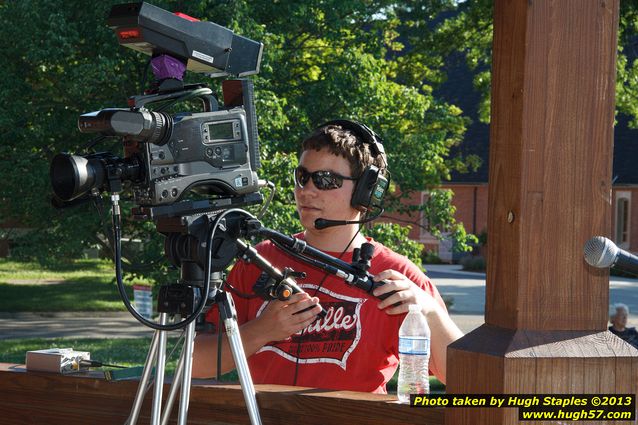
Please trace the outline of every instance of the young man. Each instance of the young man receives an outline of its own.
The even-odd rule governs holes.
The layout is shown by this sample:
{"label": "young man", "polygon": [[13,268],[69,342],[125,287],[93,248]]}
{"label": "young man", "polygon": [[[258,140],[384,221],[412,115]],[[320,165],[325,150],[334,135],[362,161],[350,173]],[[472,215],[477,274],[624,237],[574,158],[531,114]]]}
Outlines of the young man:
{"label": "young man", "polygon": [[[431,346],[430,369],[443,383],[446,377],[446,347],[463,335],[447,314],[444,303],[435,287],[416,265],[382,245],[361,235],[357,224],[316,229],[314,220],[321,219],[354,221],[361,219],[361,208],[351,202],[357,183],[366,167],[374,165],[383,171],[387,167],[384,155],[377,152],[371,142],[362,136],[376,136],[365,127],[346,121],[337,121],[340,125],[323,125],[304,141],[298,167],[295,171],[295,200],[301,223],[305,230],[296,236],[317,248],[350,264],[353,250],[365,242],[371,242],[376,247],[369,271],[377,282],[383,280],[386,284],[375,289],[373,297],[360,289],[347,285],[343,280],[297,261],[267,241],[258,245],[259,252],[279,269],[286,267],[306,273],[306,278],[296,280],[305,293],[295,294],[285,301],[276,300],[267,302],[259,298],[246,299],[234,296],[242,340],[254,383],[264,383],[385,393],[387,381],[393,376],[398,364],[398,331],[410,304],[419,304],[431,330]],[[216,374],[217,335],[199,334],[195,341],[193,377],[210,377]],[[228,276],[228,281],[242,293],[250,293],[261,272],[258,267],[239,261]],[[222,372],[232,370],[234,366],[227,339],[222,337]],[[328,312],[326,318],[316,318],[322,307]],[[376,296],[393,293],[383,301]],[[216,312],[207,316],[212,322],[217,316]]]}

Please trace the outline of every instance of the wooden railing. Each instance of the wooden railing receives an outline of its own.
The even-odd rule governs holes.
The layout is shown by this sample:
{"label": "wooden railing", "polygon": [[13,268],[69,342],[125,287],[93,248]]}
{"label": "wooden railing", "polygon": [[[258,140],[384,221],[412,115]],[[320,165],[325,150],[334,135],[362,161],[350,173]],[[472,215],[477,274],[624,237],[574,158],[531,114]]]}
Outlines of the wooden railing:
{"label": "wooden railing", "polygon": [[[0,364],[0,423],[19,425],[27,424],[104,425],[123,424],[128,416],[137,389],[138,381],[107,381],[98,373],[87,373],[70,375],[36,372],[27,372],[23,365]],[[414,408],[396,403],[393,396],[343,391],[333,391],[273,385],[257,385],[256,389],[261,418],[264,424],[300,425],[347,424],[419,424],[436,425],[445,423],[443,409]],[[241,388],[237,385],[206,384],[202,381],[194,381],[188,415],[188,424],[249,424],[249,420]],[[139,424],[148,424],[150,415],[150,393],[142,408]],[[174,419],[177,409],[176,405],[173,414]]]}

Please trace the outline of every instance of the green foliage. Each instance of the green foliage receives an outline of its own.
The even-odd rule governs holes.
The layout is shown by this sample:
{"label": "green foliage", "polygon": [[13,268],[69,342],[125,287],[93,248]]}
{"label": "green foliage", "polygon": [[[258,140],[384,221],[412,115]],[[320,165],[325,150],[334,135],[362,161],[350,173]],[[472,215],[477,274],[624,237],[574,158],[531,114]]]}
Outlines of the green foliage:
{"label": "green foliage", "polygon": [[629,125],[634,128],[638,128],[638,54],[636,50],[638,43],[638,4],[634,2],[621,1],[620,4],[620,14],[618,44],[616,98],[617,112],[625,113],[631,117]]}
{"label": "green foliage", "polygon": [[421,254],[423,250],[423,245],[413,240],[409,239],[408,235],[410,230],[410,226],[403,226],[393,223],[377,223],[370,227],[364,228],[364,234],[371,237],[386,246],[391,248],[396,252],[405,256],[417,265],[421,267]]}
{"label": "green foliage", "polygon": [[466,271],[482,272],[486,272],[486,261],[484,257],[480,256],[475,256],[469,255],[463,258],[458,262],[462,265],[462,269]]}
{"label": "green foliage", "polygon": [[[492,45],[492,30],[493,0],[475,0],[461,3],[457,8],[456,2],[450,2],[446,5],[441,4],[439,9],[415,6],[413,1],[405,3],[401,3],[399,15],[402,21],[408,23],[407,33],[411,43],[414,48],[412,52],[419,60],[424,56],[430,57],[429,63],[443,64],[451,53],[460,52],[465,58],[470,69],[476,72],[474,84],[484,95],[479,106],[479,118],[484,122],[489,122],[491,53]],[[431,81],[436,85],[448,78],[444,73],[440,73]],[[443,19],[434,12],[444,12],[448,18]],[[427,26],[419,25],[419,18],[423,19]]]}
{"label": "green foliage", "polygon": [[[400,210],[402,200],[413,192],[432,188],[449,178],[451,170],[473,168],[472,160],[447,157],[452,147],[461,142],[468,120],[458,108],[432,96],[433,88],[446,78],[441,70],[448,47],[429,23],[434,17],[457,6],[454,0],[433,0],[428,2],[338,1],[229,2],[220,0],[175,1],[157,0],[152,3],[168,10],[176,10],[218,23],[265,44],[261,73],[254,77],[263,166],[259,176],[277,183],[277,192],[264,224],[286,232],[300,231],[295,215],[290,175],[301,138],[322,121],[335,118],[354,118],[367,123],[385,139],[395,190],[390,196],[389,209]],[[78,257],[84,248],[99,245],[105,257],[111,254],[108,210],[97,214],[90,205],[57,212],[49,206],[48,164],[55,153],[62,151],[80,152],[89,140],[75,129],[78,114],[103,108],[124,106],[128,96],[141,92],[140,84],[148,57],[118,45],[105,20],[111,6],[121,0],[109,0],[88,6],[79,0],[26,0],[0,3],[0,46],[3,52],[5,76],[0,83],[0,173],[3,177],[1,219],[4,223],[18,222],[30,231],[17,240],[14,255],[43,262]],[[123,198],[123,235],[142,242],[143,249],[137,250],[130,244],[124,246],[125,267],[130,280],[143,276],[162,282],[174,279],[174,271],[163,259],[162,237],[155,231],[155,224],[134,222],[126,215],[132,204]],[[449,197],[436,203],[441,212],[432,214],[440,218],[451,217]],[[98,149],[123,154],[119,141],[102,142]],[[463,246],[468,237],[458,224],[449,231]],[[187,82],[208,80],[200,74],[187,73]],[[206,81],[219,92],[219,80]],[[419,43],[420,37],[433,43]]]}
{"label": "green foliage", "polygon": [[450,205],[453,195],[453,191],[448,189],[443,190],[437,189],[429,192],[428,198],[424,204],[417,207],[423,211],[423,215],[427,224],[428,231],[434,236],[438,238],[448,237],[454,241],[453,249],[458,252],[467,252],[473,250],[473,244],[477,243],[478,239],[473,234],[468,234],[462,224],[458,223],[454,217],[456,211],[455,207]]}
{"label": "green foliage", "polygon": [[[474,87],[483,94],[479,108],[479,119],[487,124],[490,120],[491,61],[493,18],[493,0],[476,0],[462,3],[455,15],[433,26],[430,37],[420,37],[418,31],[414,31],[411,39],[417,51],[427,44],[443,58],[453,52],[459,52],[463,54],[470,69],[475,72]],[[638,56],[636,48],[638,44],[638,1],[621,1],[618,38],[617,72],[616,85],[616,112],[624,113],[631,117],[630,126],[638,129]],[[406,7],[405,15],[408,20],[412,10]]]}
{"label": "green foliage", "polygon": [[442,262],[437,252],[429,250],[425,251],[422,256],[422,260],[423,264],[427,265],[428,264],[441,264]]}
{"label": "green foliage", "polygon": [[487,230],[483,229],[477,236],[477,240],[478,244],[482,246],[486,246],[487,245],[488,237]]}
{"label": "green foliage", "polygon": [[296,154],[276,152],[269,158],[262,160],[262,175],[268,176],[268,180],[275,184],[276,190],[274,198],[269,208],[262,221],[265,226],[275,229],[286,234],[293,234],[302,230],[295,207],[293,192],[292,174],[294,169],[299,163]]}

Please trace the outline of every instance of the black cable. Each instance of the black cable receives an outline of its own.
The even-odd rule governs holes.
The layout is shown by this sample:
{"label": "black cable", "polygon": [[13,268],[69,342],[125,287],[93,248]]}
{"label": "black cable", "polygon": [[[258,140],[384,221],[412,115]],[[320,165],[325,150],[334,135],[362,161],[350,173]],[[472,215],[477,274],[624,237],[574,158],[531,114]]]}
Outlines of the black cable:
{"label": "black cable", "polygon": [[95,360],[91,360],[81,359],[79,362],[79,366],[88,368],[93,367],[103,367],[122,368],[126,368],[127,366],[109,364],[100,362]]}
{"label": "black cable", "polygon": [[217,354],[217,369],[216,378],[218,382],[221,381],[221,377],[222,375],[221,371],[222,361],[222,330],[221,332],[222,316],[221,310],[222,309],[218,308],[217,335],[217,348],[218,346]]}
{"label": "black cable", "polygon": [[[217,335],[217,366],[216,377],[219,382],[221,379],[222,347],[222,330],[221,332],[222,317],[221,310],[218,306]],[[251,218],[255,218],[253,215],[243,210],[236,208],[227,210],[219,216],[216,222],[215,228],[223,216],[233,211],[243,213]],[[212,237],[210,243],[211,247],[208,251],[206,272],[207,280],[210,281],[211,267],[210,265],[212,253]],[[207,287],[203,297],[204,300],[207,300],[209,288]],[[223,282],[219,289],[223,290],[224,283]],[[230,286],[227,282],[226,286]]]}
{"label": "black cable", "polygon": [[270,194],[269,196],[266,200],[264,204],[257,215],[257,220],[261,220],[267,211],[275,195],[276,190],[276,186],[273,182],[267,181],[266,184],[270,190]]}
{"label": "black cable", "polygon": [[145,95],[145,88],[148,71],[152,61],[152,58],[149,58],[144,68],[140,84],[141,90],[140,89],[141,95]]}

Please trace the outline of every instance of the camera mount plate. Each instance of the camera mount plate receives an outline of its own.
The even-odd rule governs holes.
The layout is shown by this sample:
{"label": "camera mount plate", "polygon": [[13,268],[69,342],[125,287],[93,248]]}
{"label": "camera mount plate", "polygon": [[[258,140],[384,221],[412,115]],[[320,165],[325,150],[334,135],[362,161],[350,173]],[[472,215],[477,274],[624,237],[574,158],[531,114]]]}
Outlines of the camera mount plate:
{"label": "camera mount plate", "polygon": [[263,195],[258,192],[254,192],[235,197],[199,200],[187,200],[178,202],[171,205],[149,206],[140,206],[132,209],[132,215],[135,220],[156,220],[162,218],[183,217],[183,216],[203,214],[231,208],[238,208],[250,205],[258,204],[263,202]]}

